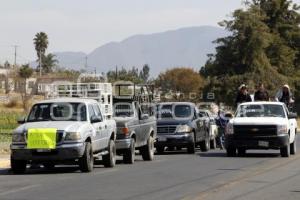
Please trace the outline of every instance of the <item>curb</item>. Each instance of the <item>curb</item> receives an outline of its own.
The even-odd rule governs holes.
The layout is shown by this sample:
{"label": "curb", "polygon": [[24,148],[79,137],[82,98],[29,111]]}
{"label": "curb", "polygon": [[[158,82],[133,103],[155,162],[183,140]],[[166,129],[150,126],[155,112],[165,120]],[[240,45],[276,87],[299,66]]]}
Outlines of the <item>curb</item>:
{"label": "curb", "polygon": [[0,169],[5,169],[10,168],[10,160],[8,159],[0,159]]}

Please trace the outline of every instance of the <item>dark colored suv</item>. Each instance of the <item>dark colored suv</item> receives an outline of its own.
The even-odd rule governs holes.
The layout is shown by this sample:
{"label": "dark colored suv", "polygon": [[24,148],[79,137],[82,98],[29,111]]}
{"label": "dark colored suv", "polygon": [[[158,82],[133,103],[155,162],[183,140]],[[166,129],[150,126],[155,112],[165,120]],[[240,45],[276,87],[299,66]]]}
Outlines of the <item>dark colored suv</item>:
{"label": "dark colored suv", "polygon": [[169,102],[167,103],[163,103],[157,104],[157,139],[155,145],[156,149],[158,153],[163,153],[166,147],[173,150],[176,146],[176,149],[187,148],[188,153],[192,154],[196,152],[195,151],[196,146],[200,145],[201,151],[208,151],[210,147],[210,138],[209,133],[205,127],[205,123],[203,118],[199,117],[199,113],[197,108],[196,108],[195,104],[187,102]]}

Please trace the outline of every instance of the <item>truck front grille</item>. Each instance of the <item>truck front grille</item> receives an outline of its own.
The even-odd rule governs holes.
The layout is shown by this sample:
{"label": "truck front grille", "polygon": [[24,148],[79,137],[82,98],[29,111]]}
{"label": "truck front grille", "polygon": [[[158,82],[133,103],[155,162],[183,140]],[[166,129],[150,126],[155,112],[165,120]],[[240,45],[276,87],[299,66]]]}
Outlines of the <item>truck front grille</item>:
{"label": "truck front grille", "polygon": [[277,126],[275,125],[235,125],[234,128],[234,134],[238,136],[250,136],[248,137],[255,136],[273,136],[277,135]]}
{"label": "truck front grille", "polygon": [[175,133],[176,127],[177,126],[158,126],[157,129],[157,133],[160,134],[171,134]]}

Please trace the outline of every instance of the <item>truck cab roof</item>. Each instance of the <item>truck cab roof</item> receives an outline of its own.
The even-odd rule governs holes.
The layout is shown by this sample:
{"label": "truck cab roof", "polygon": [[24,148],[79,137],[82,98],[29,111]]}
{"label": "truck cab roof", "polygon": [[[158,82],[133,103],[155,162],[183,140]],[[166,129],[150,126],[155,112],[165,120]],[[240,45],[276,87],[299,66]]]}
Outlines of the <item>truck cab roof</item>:
{"label": "truck cab roof", "polygon": [[75,98],[71,98],[65,97],[67,98],[57,98],[53,99],[45,100],[38,102],[38,104],[45,103],[77,103],[92,104],[99,103],[95,100],[91,99]]}

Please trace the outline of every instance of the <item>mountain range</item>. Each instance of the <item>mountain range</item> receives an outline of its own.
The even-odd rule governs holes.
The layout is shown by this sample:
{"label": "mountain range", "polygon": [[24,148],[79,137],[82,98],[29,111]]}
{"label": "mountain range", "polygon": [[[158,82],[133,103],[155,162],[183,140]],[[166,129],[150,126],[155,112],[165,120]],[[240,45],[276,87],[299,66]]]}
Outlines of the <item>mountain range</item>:
{"label": "mountain range", "polygon": [[83,69],[87,66],[87,70],[89,71],[106,72],[113,69],[117,66],[119,67],[130,68],[134,66],[140,69],[144,64],[148,64],[150,67],[150,72],[152,76],[156,76],[161,72],[173,67],[180,67],[182,66],[194,68],[198,70],[204,65],[207,59],[207,54],[214,53],[216,44],[212,43],[217,39],[228,35],[227,31],[220,28],[208,26],[201,26],[199,27],[190,27],[158,33],[142,35],[135,35],[119,42],[111,42],[97,48],[95,50],[88,54],[81,52],[55,52],[56,58],[59,62],[59,66],[62,67],[78,70]]}

